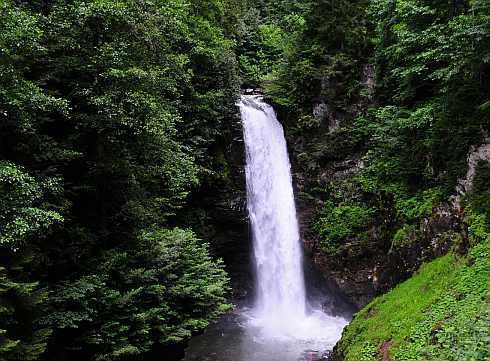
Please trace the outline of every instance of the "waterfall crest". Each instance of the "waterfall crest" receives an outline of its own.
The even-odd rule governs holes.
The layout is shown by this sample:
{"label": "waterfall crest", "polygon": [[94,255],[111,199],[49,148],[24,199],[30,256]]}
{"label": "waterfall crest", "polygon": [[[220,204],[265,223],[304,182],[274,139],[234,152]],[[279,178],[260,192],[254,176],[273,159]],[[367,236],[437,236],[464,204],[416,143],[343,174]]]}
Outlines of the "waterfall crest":
{"label": "waterfall crest", "polygon": [[244,133],[246,161],[247,204],[252,233],[257,285],[257,295],[251,317],[254,324],[260,327],[266,335],[276,337],[291,337],[307,339],[321,339],[325,342],[336,342],[346,322],[343,318],[329,316],[318,310],[307,311],[301,247],[292,184],[290,165],[283,129],[272,107],[264,102],[260,96],[244,95],[239,103]]}

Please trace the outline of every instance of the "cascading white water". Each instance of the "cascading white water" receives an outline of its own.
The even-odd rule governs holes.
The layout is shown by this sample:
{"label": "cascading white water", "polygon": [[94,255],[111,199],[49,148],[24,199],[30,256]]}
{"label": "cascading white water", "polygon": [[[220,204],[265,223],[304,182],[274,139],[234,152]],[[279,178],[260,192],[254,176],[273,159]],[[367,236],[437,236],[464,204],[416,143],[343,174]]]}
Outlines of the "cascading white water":
{"label": "cascading white water", "polygon": [[282,126],[277,120],[273,108],[262,102],[256,97],[247,97],[243,99],[242,114],[246,151],[247,202],[252,232],[257,273],[257,309],[261,314],[282,316],[293,313],[301,317],[305,315],[305,295],[298,225],[294,201],[289,160]]}
{"label": "cascading white water", "polygon": [[318,310],[307,314],[304,278],[302,268],[302,257],[288,154],[282,126],[278,121],[272,107],[262,101],[261,96],[243,96],[239,104],[241,112],[246,152],[246,176],[248,209],[252,231],[257,283],[257,297],[252,317],[254,324],[260,327],[266,336],[279,337],[291,337],[333,343],[339,338],[346,321],[340,317],[331,317]]}

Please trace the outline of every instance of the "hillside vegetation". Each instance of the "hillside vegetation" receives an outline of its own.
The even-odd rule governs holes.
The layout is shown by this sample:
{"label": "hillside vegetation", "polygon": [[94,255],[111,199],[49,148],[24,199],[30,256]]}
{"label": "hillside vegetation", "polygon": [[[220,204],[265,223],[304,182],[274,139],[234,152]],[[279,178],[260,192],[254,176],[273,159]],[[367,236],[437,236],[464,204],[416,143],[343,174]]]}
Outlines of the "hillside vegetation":
{"label": "hillside vegetation", "polygon": [[230,308],[232,294],[247,294],[247,226],[244,214],[243,147],[236,104],[241,88],[257,88],[275,107],[286,132],[305,247],[319,270],[360,309],[335,350],[336,360],[487,360],[490,356],[490,154],[490,3],[486,0],[103,0],[0,0],[0,360],[49,361],[155,360],[178,355],[184,344]]}
{"label": "hillside vegetation", "polygon": [[377,298],[360,311],[346,330],[336,350],[339,359],[361,361],[382,359],[383,360],[487,360],[490,356],[490,234],[485,229],[483,217],[477,217],[471,220],[470,231],[471,249],[464,257],[454,251],[422,266],[412,277],[384,295]]}

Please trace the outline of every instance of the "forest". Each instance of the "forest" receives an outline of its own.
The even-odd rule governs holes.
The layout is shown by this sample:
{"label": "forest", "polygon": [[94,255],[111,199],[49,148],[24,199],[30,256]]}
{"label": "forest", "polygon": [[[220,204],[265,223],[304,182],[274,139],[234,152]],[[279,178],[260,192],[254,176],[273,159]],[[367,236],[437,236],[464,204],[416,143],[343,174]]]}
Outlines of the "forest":
{"label": "forest", "polygon": [[273,106],[284,129],[289,152],[304,258],[330,287],[356,309],[354,315],[327,359],[334,361],[482,361],[490,359],[490,1],[481,0],[0,0],[0,361],[179,361],[188,342],[254,292],[244,169],[245,155],[238,102],[243,92],[259,93]]}

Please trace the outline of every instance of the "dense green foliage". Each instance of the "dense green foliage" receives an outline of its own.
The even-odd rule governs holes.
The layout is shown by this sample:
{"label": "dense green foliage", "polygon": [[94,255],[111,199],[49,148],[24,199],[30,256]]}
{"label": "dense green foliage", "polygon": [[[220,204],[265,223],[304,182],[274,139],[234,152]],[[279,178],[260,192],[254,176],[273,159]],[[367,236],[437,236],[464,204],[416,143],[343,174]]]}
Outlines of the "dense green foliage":
{"label": "dense green foliage", "polygon": [[325,252],[331,252],[336,253],[339,249],[339,243],[354,239],[362,239],[367,240],[368,234],[362,234],[366,224],[370,222],[373,213],[372,209],[367,208],[360,204],[347,204],[335,205],[332,201],[327,201],[322,210],[322,215],[319,219],[316,225],[316,229],[320,236],[324,238],[324,242],[322,242],[322,247]]}
{"label": "dense green foliage", "polygon": [[0,357],[4,360],[99,360],[134,359],[187,339],[192,333],[200,330],[227,308],[228,279],[221,263],[210,258],[210,249],[189,230],[185,218],[177,215],[187,212],[186,201],[189,193],[219,177],[223,161],[217,160],[215,148],[227,123],[233,120],[238,81],[232,42],[225,35],[234,24],[223,1],[37,1],[18,1],[2,0],[0,6]]}
{"label": "dense green foliage", "polygon": [[295,51],[297,38],[302,32],[305,26],[304,13],[309,5],[307,1],[287,0],[272,1],[268,0],[257,1],[243,0],[238,21],[239,25],[235,34],[237,45],[236,49],[243,87],[262,87],[270,85],[272,81],[277,80],[277,74],[283,63],[284,55]]}
{"label": "dense green foliage", "polygon": [[458,179],[466,173],[468,151],[488,139],[490,123],[490,6],[486,0],[431,1],[427,0],[164,0],[22,1],[0,0],[0,360],[150,360],[199,331],[227,309],[228,279],[222,262],[213,257],[224,238],[215,225],[223,215],[223,193],[230,203],[234,182],[229,158],[239,87],[259,87],[275,105],[286,128],[301,204],[318,205],[310,227],[318,236],[318,250],[343,268],[363,263],[374,269],[404,261],[379,292],[408,277],[425,261],[418,274],[360,312],[346,333],[337,351],[349,360],[371,360],[389,355],[393,360],[482,360],[488,357],[488,258],[490,214],[490,169],[486,161],[479,162],[471,192],[462,199],[461,224],[431,233],[440,217],[436,210],[454,194]]}

